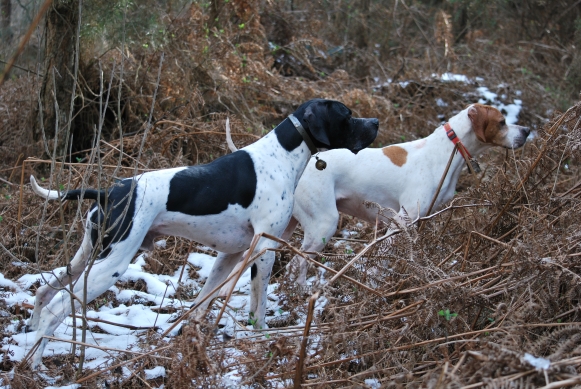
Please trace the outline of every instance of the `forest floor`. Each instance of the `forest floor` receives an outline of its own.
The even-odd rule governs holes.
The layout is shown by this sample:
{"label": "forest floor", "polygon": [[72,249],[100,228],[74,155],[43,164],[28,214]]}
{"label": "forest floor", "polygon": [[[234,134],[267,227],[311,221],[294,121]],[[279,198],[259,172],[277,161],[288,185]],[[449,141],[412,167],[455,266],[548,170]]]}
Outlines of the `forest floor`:
{"label": "forest floor", "polygon": [[[455,47],[454,58],[435,53],[410,54],[379,66],[376,75],[358,79],[340,67],[314,77],[316,58],[299,56],[303,52],[290,45],[285,58],[272,56],[250,41],[229,52],[234,33],[202,40],[193,27],[165,51],[113,50],[101,65],[112,83],[88,66],[84,98],[94,93],[79,117],[96,131],[75,135],[84,138],[66,161],[47,159],[42,141],[32,141],[29,131],[41,79],[24,73],[7,81],[0,89],[0,216],[0,388],[82,388],[293,387],[297,369],[302,369],[302,387],[378,388],[383,387],[548,387],[581,386],[581,170],[581,104],[561,87],[569,65],[562,58],[563,47],[531,42],[512,44],[479,38]],[[354,110],[354,116],[380,118],[380,133],[371,148],[423,138],[468,104],[478,102],[497,106],[510,122],[531,127],[535,131],[523,148],[514,152],[493,150],[479,157],[483,172],[474,177],[463,171],[454,200],[419,228],[385,224],[378,229],[348,216],[341,217],[337,232],[317,261],[336,271],[348,267],[345,274],[359,283],[342,278],[328,285],[329,271],[311,266],[308,288],[300,288],[288,279],[284,269],[292,255],[288,247],[280,247],[268,292],[268,330],[254,330],[248,322],[249,273],[242,276],[230,301],[215,300],[206,320],[190,323],[178,337],[174,328],[168,337],[160,337],[191,304],[209,272],[215,251],[174,236],[157,240],[154,252],[138,255],[114,287],[87,306],[87,332],[79,312],[59,326],[44,353],[45,372],[35,373],[26,366],[27,354],[35,344],[34,333],[23,332],[39,285],[67,266],[68,254],[79,246],[87,203],[47,203],[31,192],[27,177],[34,173],[48,188],[98,185],[96,172],[109,183],[145,170],[204,163],[228,153],[224,131],[226,116],[231,120],[234,141],[239,148],[256,140],[303,102],[315,96],[340,100]],[[184,59],[205,53],[203,40],[214,39],[209,61],[192,64]],[[70,342],[84,337],[88,344],[80,374],[80,346]],[[116,112],[123,112],[123,140],[113,123]],[[303,233],[299,228],[289,243],[298,249]],[[280,58],[295,72],[289,75],[275,64]],[[98,97],[110,94],[112,100],[98,109]],[[396,230],[400,231],[387,241],[375,239]],[[103,134],[97,148],[91,145],[95,133]],[[119,76],[119,63],[124,63],[124,77]]]}

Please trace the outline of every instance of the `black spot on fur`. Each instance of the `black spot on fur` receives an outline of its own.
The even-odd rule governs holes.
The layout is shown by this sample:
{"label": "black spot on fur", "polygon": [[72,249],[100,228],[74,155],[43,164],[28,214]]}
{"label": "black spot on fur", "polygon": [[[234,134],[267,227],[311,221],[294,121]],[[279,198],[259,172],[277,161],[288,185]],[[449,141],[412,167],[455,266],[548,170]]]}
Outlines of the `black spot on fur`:
{"label": "black spot on fur", "polygon": [[254,263],[251,267],[251,280],[252,280],[256,277],[257,273],[257,265],[255,264]]}
{"label": "black spot on fur", "polygon": [[239,204],[246,209],[254,199],[257,183],[257,179],[252,159],[246,151],[241,150],[217,159],[209,164],[190,167],[179,172],[171,179],[168,198],[166,205],[167,211],[173,211],[195,216],[218,214],[227,209],[230,204]]}
{"label": "black spot on fur", "polygon": [[[109,189],[107,196],[100,196],[100,206],[98,210],[92,214],[91,219],[92,226],[91,233],[91,238],[93,246],[97,245],[99,236],[102,232],[106,232],[102,239],[102,246],[103,250],[99,255],[100,259],[105,257],[111,252],[111,244],[125,240],[128,236],[131,230],[132,221],[134,217],[136,197],[134,187],[138,184],[132,179],[125,179]],[[98,206],[96,202],[92,207],[91,210]]]}
{"label": "black spot on fur", "polygon": [[287,118],[277,126],[274,130],[278,140],[282,147],[286,150],[290,152],[296,148],[300,146],[303,141],[302,137],[290,120]]}

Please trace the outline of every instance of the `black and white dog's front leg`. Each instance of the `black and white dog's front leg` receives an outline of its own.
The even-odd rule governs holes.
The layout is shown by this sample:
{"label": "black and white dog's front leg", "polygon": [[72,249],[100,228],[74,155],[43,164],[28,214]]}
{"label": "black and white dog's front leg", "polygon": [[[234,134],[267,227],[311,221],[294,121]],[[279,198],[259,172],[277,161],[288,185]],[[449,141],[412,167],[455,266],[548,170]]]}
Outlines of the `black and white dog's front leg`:
{"label": "black and white dog's front leg", "polygon": [[[265,321],[264,317],[266,312],[267,290],[272,268],[275,258],[274,252],[270,249],[277,247],[278,243],[266,238],[261,238],[250,257],[252,258],[266,248],[267,252],[250,264],[251,270],[251,300],[249,312],[249,322],[256,328],[265,328]],[[195,301],[194,305],[201,301],[231,274],[236,265],[241,265],[244,252],[231,254],[219,253],[207,280]],[[218,295],[218,291],[204,301],[196,310],[196,318],[199,319],[205,314],[213,298]],[[234,285],[234,280],[226,285]]]}
{"label": "black and white dog's front leg", "polygon": [[[210,293],[221,283],[226,279],[232,270],[241,259],[244,252],[240,252],[232,254],[228,254],[219,252],[210,273],[202,289],[195,300],[193,305],[195,305],[206,297]],[[203,317],[213,298],[217,296],[219,292],[215,292],[212,296],[208,297],[195,311],[195,315],[197,319]]]}
{"label": "black and white dog's front leg", "polygon": [[266,238],[262,237],[258,243],[252,255],[254,255],[264,249],[267,249],[266,253],[252,263],[251,268],[251,299],[249,313],[249,322],[257,329],[261,329],[266,328],[265,317],[266,313],[267,293],[268,286],[275,258],[274,251],[270,250],[277,247],[278,243]]}

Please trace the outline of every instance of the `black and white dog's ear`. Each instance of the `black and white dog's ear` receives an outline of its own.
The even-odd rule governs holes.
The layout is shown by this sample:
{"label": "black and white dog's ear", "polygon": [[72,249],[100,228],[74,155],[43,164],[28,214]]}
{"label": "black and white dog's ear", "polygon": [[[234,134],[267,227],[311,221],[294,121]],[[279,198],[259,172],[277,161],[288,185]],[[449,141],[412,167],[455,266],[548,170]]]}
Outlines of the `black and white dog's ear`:
{"label": "black and white dog's ear", "polygon": [[328,147],[332,146],[331,145],[326,130],[329,126],[325,124],[327,123],[329,114],[327,104],[316,103],[318,104],[312,104],[307,107],[303,116],[303,120],[308,124],[308,128],[312,136],[319,142]]}

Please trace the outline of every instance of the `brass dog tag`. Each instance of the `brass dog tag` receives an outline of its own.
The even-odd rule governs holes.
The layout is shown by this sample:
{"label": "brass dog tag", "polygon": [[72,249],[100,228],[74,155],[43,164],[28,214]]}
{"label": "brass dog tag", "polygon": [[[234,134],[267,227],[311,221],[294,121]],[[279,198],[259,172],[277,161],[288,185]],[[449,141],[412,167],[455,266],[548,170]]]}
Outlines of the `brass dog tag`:
{"label": "brass dog tag", "polygon": [[322,171],[323,170],[327,167],[327,163],[323,160],[319,159],[317,155],[316,158],[316,162],[315,166],[318,170]]}

